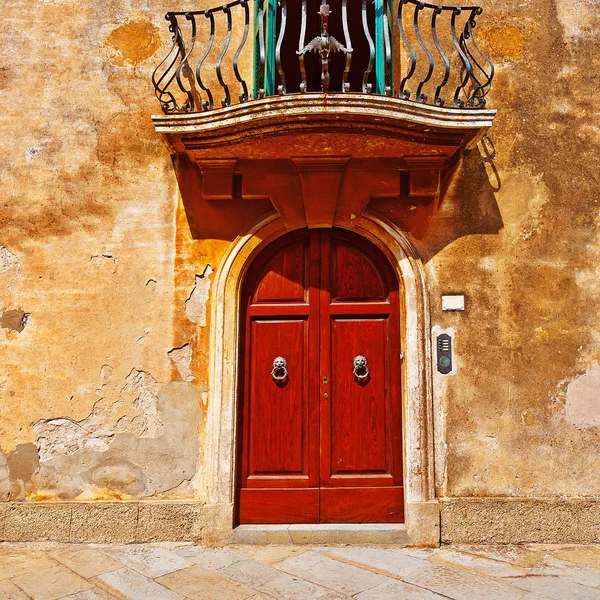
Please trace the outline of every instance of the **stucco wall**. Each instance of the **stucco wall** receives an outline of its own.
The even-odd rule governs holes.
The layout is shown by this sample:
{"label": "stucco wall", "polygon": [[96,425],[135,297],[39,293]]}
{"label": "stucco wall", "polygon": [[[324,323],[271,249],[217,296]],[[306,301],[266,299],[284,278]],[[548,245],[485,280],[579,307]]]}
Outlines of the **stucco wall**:
{"label": "stucco wall", "polygon": [[[203,422],[206,412],[211,273],[230,243],[224,240],[192,241],[169,156],[155,134],[149,115],[160,111],[149,78],[169,42],[164,10],[183,7],[173,2],[86,1],[0,2],[4,17],[0,23],[1,172],[0,209],[0,497],[5,500],[160,499],[203,499]],[[544,0],[484,2],[485,13],[478,21],[479,38],[498,68],[490,103],[500,111],[488,139],[454,166],[438,210],[406,225],[426,265],[434,325],[455,330],[457,375],[434,378],[437,493],[441,497],[572,497],[600,495],[596,464],[600,445],[600,302],[599,163],[600,120],[595,98],[600,62],[597,53],[600,7],[597,1]],[[466,293],[467,311],[459,314],[441,313],[441,293]],[[204,0],[194,3],[195,9],[213,4]]]}

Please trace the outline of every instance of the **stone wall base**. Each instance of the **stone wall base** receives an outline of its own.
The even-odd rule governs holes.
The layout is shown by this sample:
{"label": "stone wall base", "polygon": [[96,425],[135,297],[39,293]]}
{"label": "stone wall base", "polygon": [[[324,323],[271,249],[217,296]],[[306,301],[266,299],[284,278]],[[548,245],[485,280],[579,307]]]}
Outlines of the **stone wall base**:
{"label": "stone wall base", "polygon": [[203,504],[199,502],[181,501],[130,501],[108,502],[91,502],[9,502],[0,504],[0,540],[11,542],[47,541],[71,543],[134,543],[168,541],[202,542]]}
{"label": "stone wall base", "polygon": [[563,498],[523,499],[496,497],[494,498],[450,498],[440,499],[441,509],[441,529],[442,543],[497,544],[514,544],[537,543],[560,544],[588,544],[600,542],[600,498]]}

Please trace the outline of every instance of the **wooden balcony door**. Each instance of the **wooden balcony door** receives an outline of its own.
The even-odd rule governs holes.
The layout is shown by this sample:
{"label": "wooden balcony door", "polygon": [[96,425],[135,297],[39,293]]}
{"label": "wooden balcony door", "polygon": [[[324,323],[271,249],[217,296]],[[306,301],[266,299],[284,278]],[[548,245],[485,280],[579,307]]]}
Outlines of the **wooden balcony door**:
{"label": "wooden balcony door", "polygon": [[[398,281],[390,265],[381,252],[359,236],[337,229],[312,229],[290,234],[267,248],[252,264],[243,288],[242,341],[238,454],[237,522],[244,523],[403,522],[403,508],[400,340]],[[366,365],[355,367],[355,357],[366,357]]]}

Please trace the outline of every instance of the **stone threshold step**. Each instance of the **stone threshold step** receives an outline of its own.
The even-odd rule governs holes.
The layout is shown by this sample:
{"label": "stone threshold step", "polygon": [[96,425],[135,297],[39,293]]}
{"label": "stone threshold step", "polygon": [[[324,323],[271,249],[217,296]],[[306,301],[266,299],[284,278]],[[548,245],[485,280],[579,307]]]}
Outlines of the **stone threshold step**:
{"label": "stone threshold step", "polygon": [[414,545],[414,541],[409,535],[405,524],[305,524],[283,525],[239,525],[233,530],[233,534],[226,542],[233,544],[250,544],[254,545],[269,544],[360,544],[387,545]]}

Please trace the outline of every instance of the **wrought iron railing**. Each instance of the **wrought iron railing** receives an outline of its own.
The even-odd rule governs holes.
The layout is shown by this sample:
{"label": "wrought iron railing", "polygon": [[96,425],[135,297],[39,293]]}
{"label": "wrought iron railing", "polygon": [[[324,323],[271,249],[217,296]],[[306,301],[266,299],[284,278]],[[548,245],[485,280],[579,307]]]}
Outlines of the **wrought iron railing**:
{"label": "wrought iron railing", "polygon": [[436,5],[415,0],[262,0],[233,0],[221,6],[201,11],[171,12],[166,13],[173,44],[169,52],[153,74],[155,92],[165,114],[199,112],[267,96],[297,93],[372,93],[394,96],[418,103],[453,108],[484,108],[494,74],[494,67],[477,45],[474,38],[476,19],[483,12],[479,6],[461,7]]}

